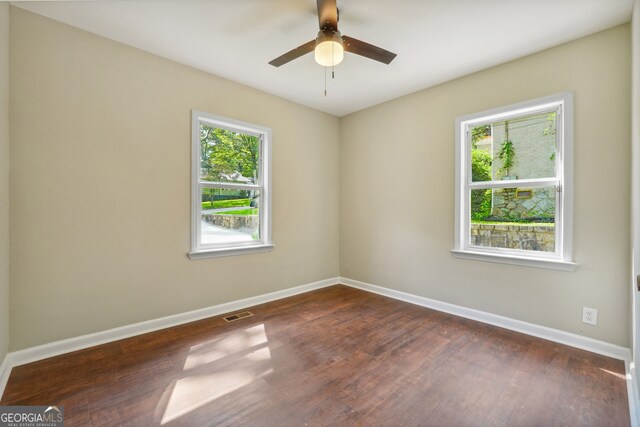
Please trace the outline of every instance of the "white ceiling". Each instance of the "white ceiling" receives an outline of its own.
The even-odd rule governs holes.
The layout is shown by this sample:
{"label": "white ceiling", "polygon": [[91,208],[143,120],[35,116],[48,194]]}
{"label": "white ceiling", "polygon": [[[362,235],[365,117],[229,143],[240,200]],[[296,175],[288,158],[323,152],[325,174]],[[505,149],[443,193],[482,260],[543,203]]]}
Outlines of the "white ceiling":
{"label": "white ceiling", "polygon": [[341,116],[483,69],[629,21],[634,0],[337,0],[340,11],[339,27],[342,33],[397,53],[397,57],[389,66],[347,53],[344,62],[335,68],[336,78],[328,81],[328,95],[324,96],[324,68],[314,62],[312,53],[279,68],[272,67],[268,61],[314,38],[318,30],[315,0],[106,0],[102,1],[53,1],[11,2],[16,6],[173,60],[337,116]]}

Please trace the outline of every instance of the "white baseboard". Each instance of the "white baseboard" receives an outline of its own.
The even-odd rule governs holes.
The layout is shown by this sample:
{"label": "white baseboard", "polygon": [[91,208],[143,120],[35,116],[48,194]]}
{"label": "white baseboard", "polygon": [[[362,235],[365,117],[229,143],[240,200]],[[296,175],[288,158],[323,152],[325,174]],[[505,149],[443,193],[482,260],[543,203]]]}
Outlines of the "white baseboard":
{"label": "white baseboard", "polygon": [[7,354],[4,358],[0,367],[0,399],[2,396],[8,381],[11,372],[11,368],[12,368],[9,364],[9,358]]}
{"label": "white baseboard", "polygon": [[0,369],[0,398],[2,397],[8,378],[13,367],[102,344],[175,326],[227,313],[291,296],[334,285],[339,283],[339,278],[331,278],[283,290],[196,310],[124,326],[108,330],[54,342],[8,353]]}
{"label": "white baseboard", "polygon": [[341,277],[340,283],[356,288],[443,312],[489,324],[578,348],[603,355],[626,361],[630,360],[631,354],[629,349],[616,345],[571,333],[510,318],[461,306],[427,298],[363,282]]}
{"label": "white baseboard", "polygon": [[633,362],[628,359],[625,363],[626,376],[627,390],[631,427],[640,427],[640,422],[638,408],[640,408],[640,404],[637,384],[635,367]]}

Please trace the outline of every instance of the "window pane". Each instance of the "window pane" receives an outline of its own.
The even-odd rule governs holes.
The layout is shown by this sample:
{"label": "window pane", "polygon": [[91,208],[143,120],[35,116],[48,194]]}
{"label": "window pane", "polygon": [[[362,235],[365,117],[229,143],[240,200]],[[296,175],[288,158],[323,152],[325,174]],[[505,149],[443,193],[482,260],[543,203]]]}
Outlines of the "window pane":
{"label": "window pane", "polygon": [[476,246],[503,248],[534,251],[555,252],[555,228],[556,196],[554,187],[538,187],[536,188],[515,188],[476,190],[471,190],[470,229],[470,244]]}
{"label": "window pane", "polygon": [[201,225],[201,241],[202,245],[250,242],[260,240],[259,219],[259,208],[260,200],[258,191],[250,190],[239,190],[208,188],[202,188],[201,193],[202,208]]}
{"label": "window pane", "polygon": [[475,126],[470,129],[472,170],[472,182],[478,182],[496,180],[530,179],[556,177],[556,135],[557,115],[555,111],[548,112]]}
{"label": "window pane", "polygon": [[200,174],[201,180],[213,182],[228,182],[246,184],[256,184],[259,172],[260,140],[258,137],[200,124]]}

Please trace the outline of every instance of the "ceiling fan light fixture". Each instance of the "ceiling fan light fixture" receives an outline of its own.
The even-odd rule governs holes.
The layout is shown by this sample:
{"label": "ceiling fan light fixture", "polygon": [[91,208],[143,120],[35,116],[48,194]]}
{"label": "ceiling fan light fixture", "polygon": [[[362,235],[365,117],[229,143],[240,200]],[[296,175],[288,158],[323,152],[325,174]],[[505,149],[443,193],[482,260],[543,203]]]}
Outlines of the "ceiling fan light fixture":
{"label": "ceiling fan light fixture", "polygon": [[314,50],[315,61],[320,65],[327,67],[331,67],[340,64],[344,57],[344,50],[342,37],[339,31],[325,30],[321,30],[318,34],[316,41],[316,46]]}

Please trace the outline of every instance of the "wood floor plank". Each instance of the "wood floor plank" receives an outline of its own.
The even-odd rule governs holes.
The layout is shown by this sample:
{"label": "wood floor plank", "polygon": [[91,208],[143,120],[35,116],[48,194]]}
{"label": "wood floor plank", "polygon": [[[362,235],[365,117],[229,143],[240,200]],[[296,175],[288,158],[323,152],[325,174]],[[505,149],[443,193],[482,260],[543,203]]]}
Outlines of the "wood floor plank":
{"label": "wood floor plank", "polygon": [[40,405],[57,404],[65,407],[66,426],[203,426],[210,425],[293,426],[392,425],[415,426],[526,426],[571,425],[582,426],[629,425],[624,362],[344,286],[338,285],[248,308],[254,315],[228,324],[220,316],[138,336],[14,368],[0,404]]}

